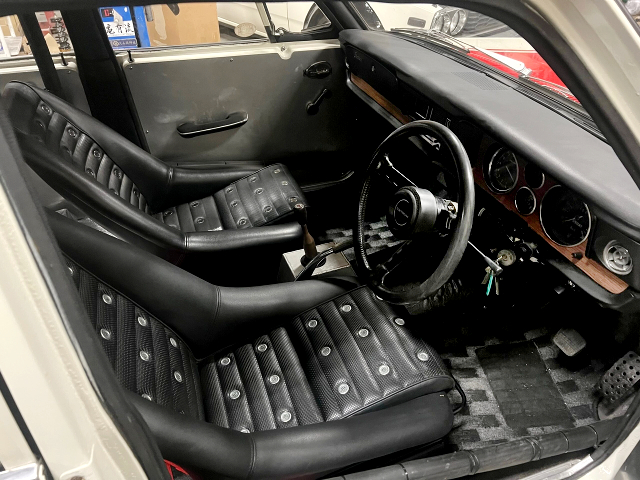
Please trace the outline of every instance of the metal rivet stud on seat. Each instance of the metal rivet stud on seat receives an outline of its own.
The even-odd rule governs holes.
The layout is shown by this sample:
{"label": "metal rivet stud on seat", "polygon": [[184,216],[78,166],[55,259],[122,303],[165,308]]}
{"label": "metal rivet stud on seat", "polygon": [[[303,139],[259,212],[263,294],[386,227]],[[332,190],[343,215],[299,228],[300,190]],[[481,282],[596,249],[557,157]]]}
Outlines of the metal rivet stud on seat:
{"label": "metal rivet stud on seat", "polygon": [[296,197],[290,197],[289,200],[290,203],[294,203],[298,202],[298,198]]}
{"label": "metal rivet stud on seat", "polygon": [[228,357],[224,357],[220,360],[220,364],[224,366],[226,366],[230,364],[231,362],[230,358]]}
{"label": "metal rivet stud on seat", "polygon": [[244,218],[242,218],[238,220],[237,224],[240,226],[244,226],[247,222],[248,221]]}
{"label": "metal rivet stud on seat", "polygon": [[95,158],[99,158],[102,154],[100,150],[96,149],[95,148],[92,152],[92,153]]}
{"label": "metal rivet stud on seat", "polygon": [[244,427],[243,427],[238,430],[242,433],[250,433],[250,430],[248,428]]}
{"label": "metal rivet stud on seat", "polygon": [[172,215],[174,213],[171,211],[165,211],[163,214],[165,217],[168,216]]}
{"label": "metal rivet stud on seat", "polygon": [[280,183],[284,186],[288,185],[288,181],[283,181]]}
{"label": "metal rivet stud on seat", "polygon": [[120,179],[122,177],[122,173],[119,169],[115,168],[113,170],[113,174],[116,178]]}
{"label": "metal rivet stud on seat", "polygon": [[143,350],[141,350],[139,354],[141,359],[144,361],[149,361],[150,357],[149,353]]}
{"label": "metal rivet stud on seat", "polygon": [[110,190],[114,195],[119,196],[118,192],[114,189],[110,189]]}
{"label": "metal rivet stud on seat", "polygon": [[74,271],[73,267],[69,266],[68,269],[69,272],[73,277]]}
{"label": "metal rivet stud on seat", "polygon": [[226,189],[226,193],[231,193],[233,192],[233,188],[230,187]]}
{"label": "metal rivet stud on seat", "polygon": [[272,172],[275,174],[277,174],[281,172],[281,171],[280,169],[276,169]]}
{"label": "metal rivet stud on seat", "polygon": [[378,369],[379,374],[385,376],[388,374],[389,374],[390,370],[389,366],[385,364],[382,364]]}
{"label": "metal rivet stud on seat", "polygon": [[196,223],[199,224],[200,224],[204,223],[205,219],[201,217],[200,217],[196,219]]}
{"label": "metal rivet stud on seat", "polygon": [[263,193],[263,188],[258,188],[253,192],[258,195]]}
{"label": "metal rivet stud on seat", "polygon": [[231,203],[230,201],[230,206],[235,208],[236,207],[238,206],[238,201],[234,200]]}
{"label": "metal rivet stud on seat", "polygon": [[395,318],[394,321],[397,325],[401,326],[405,325],[405,321],[401,318],[397,317],[399,318]]}
{"label": "metal rivet stud on seat", "polygon": [[258,177],[254,176],[248,179],[250,180],[247,180],[251,183],[252,183],[256,182],[257,178]]}
{"label": "metal rivet stud on seat", "polygon": [[365,328],[363,328],[358,331],[358,335],[363,338],[367,337],[369,334],[369,330]]}
{"label": "metal rivet stud on seat", "polygon": [[152,399],[151,395],[144,393],[146,394],[142,394],[141,397],[146,400],[152,401]]}
{"label": "metal rivet stud on seat", "polygon": [[257,346],[257,350],[260,352],[265,352],[267,349],[268,348],[266,344],[264,343],[262,343]]}
{"label": "metal rivet stud on seat", "polygon": [[37,120],[35,121],[37,122],[35,122],[37,126],[41,129],[45,130],[45,126],[44,125],[41,121]]}
{"label": "metal rivet stud on seat", "polygon": [[140,316],[138,316],[137,320],[140,325],[144,327],[147,326],[147,321],[144,317]]}
{"label": "metal rivet stud on seat", "polygon": [[110,340],[111,336],[111,334],[109,330],[103,328],[103,329],[100,330],[100,334],[102,338],[106,340]]}
{"label": "metal rivet stud on seat", "polygon": [[348,393],[350,388],[348,384],[344,383],[342,384],[340,384],[338,388],[338,392],[343,395],[347,393]]}
{"label": "metal rivet stud on seat", "polygon": [[199,202],[195,201],[193,202],[189,205],[193,208],[197,207],[199,204]]}
{"label": "metal rivet stud on seat", "polygon": [[67,131],[68,135],[74,138],[77,136],[77,131],[72,128],[68,128]]}
{"label": "metal rivet stud on seat", "polygon": [[95,177],[95,173],[94,172],[91,168],[87,168],[85,171],[87,174],[93,177]]}
{"label": "metal rivet stud on seat", "polygon": [[109,305],[112,304],[113,300],[111,296],[107,294],[103,294],[102,297],[102,299],[104,303]]}
{"label": "metal rivet stud on seat", "polygon": [[346,304],[341,307],[341,310],[346,313],[350,312],[352,309],[351,305],[347,304]]}
{"label": "metal rivet stud on seat", "polygon": [[51,114],[51,109],[48,105],[42,104],[41,106],[41,110],[45,112],[47,115]]}
{"label": "metal rivet stud on seat", "polygon": [[311,328],[315,328],[318,324],[318,323],[316,319],[311,319],[307,324],[308,327]]}
{"label": "metal rivet stud on seat", "polygon": [[320,352],[322,356],[328,356],[331,352],[331,348],[329,347],[323,347]]}
{"label": "metal rivet stud on seat", "polygon": [[423,352],[419,352],[417,355],[417,358],[421,361],[426,361],[429,359],[429,355],[427,353]]}
{"label": "metal rivet stud on seat", "polygon": [[240,391],[236,389],[234,389],[229,393],[229,397],[234,400],[239,398],[240,396]]}
{"label": "metal rivet stud on seat", "polygon": [[269,213],[274,209],[270,206],[268,205],[264,207],[263,211],[266,213]]}
{"label": "metal rivet stud on seat", "polygon": [[172,347],[176,348],[178,347],[178,343],[177,342],[174,338],[171,337],[170,339],[170,343]]}
{"label": "metal rivet stud on seat", "polygon": [[282,412],[280,416],[280,420],[285,423],[289,422],[292,418],[292,416],[290,412],[286,410]]}
{"label": "metal rivet stud on seat", "polygon": [[280,377],[277,375],[271,375],[269,378],[269,382],[274,385],[280,382]]}
{"label": "metal rivet stud on seat", "polygon": [[176,371],[174,373],[174,377],[176,380],[177,381],[181,383],[183,380],[182,374],[180,372]]}

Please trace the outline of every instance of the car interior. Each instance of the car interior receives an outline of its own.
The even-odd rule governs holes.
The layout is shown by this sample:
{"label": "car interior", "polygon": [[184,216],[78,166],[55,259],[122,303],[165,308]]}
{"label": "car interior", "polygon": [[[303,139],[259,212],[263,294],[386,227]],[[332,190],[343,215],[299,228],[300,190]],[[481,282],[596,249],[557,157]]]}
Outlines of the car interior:
{"label": "car interior", "polygon": [[2,125],[59,256],[51,268],[61,269],[85,313],[84,327],[92,336],[83,353],[108,367],[132,408],[140,415],[160,457],[195,478],[444,478],[445,461],[460,469],[452,478],[507,467],[504,479],[519,464],[533,460],[547,466],[581,458],[607,440],[634,400],[640,374],[638,305],[640,248],[640,191],[597,123],[583,109],[562,100],[413,33],[368,28],[364,2],[317,2],[314,6],[330,23],[299,33],[268,31],[268,39],[158,48],[112,49],[96,7],[61,10],[74,51],[51,57],[32,12],[18,12],[34,58],[1,60]]}

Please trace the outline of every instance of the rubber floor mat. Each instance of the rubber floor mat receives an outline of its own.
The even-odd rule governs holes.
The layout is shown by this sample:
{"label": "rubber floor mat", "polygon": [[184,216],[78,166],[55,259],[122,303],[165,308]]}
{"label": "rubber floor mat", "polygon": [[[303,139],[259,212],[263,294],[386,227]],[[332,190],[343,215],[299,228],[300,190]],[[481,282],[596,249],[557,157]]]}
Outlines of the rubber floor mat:
{"label": "rubber floor mat", "polygon": [[536,427],[558,426],[564,428],[573,428],[573,419],[558,388],[549,374],[534,342],[528,341],[520,343],[487,346],[477,349],[476,353],[507,425],[513,429],[522,429]]}

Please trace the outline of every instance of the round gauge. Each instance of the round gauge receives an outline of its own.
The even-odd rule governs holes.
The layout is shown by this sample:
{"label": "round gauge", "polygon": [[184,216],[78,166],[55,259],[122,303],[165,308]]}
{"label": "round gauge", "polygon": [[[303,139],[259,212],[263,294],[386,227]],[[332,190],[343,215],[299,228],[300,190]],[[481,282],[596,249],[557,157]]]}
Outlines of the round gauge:
{"label": "round gauge", "polygon": [[514,202],[517,210],[520,214],[525,216],[533,213],[537,205],[537,201],[535,196],[533,192],[529,187],[523,186],[516,193]]}
{"label": "round gauge", "polygon": [[545,176],[543,172],[534,164],[528,163],[525,168],[524,175],[525,181],[530,188],[535,189],[542,187],[545,181]]}
{"label": "round gauge", "polygon": [[540,211],[540,223],[546,235],[553,241],[561,246],[570,247],[578,245],[587,239],[591,226],[591,219],[588,206],[570,190],[564,187],[557,185],[548,190],[541,202]]}
{"label": "round gauge", "polygon": [[514,153],[501,147],[490,159],[486,169],[486,180],[490,189],[497,193],[508,193],[515,187],[518,179],[519,169],[517,159]]}

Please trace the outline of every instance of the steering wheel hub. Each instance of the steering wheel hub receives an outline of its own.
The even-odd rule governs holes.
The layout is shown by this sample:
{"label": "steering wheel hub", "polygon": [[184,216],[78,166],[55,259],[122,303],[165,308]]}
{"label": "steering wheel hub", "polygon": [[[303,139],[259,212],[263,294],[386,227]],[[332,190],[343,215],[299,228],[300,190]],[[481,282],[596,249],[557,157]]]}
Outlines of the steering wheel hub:
{"label": "steering wheel hub", "polygon": [[449,216],[443,201],[435,196],[428,190],[416,187],[410,186],[399,189],[394,195],[390,203],[387,215],[387,222],[390,229],[396,238],[404,240],[409,239],[418,234],[430,232],[434,230],[443,214]]}

